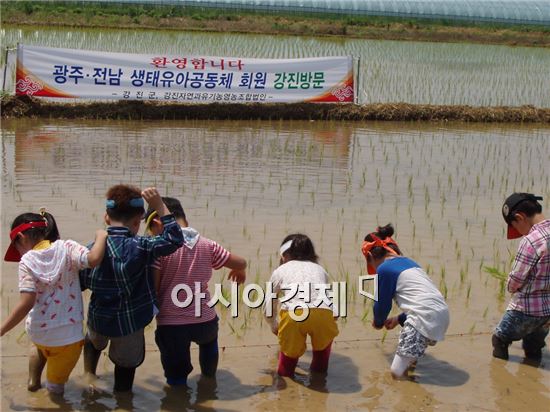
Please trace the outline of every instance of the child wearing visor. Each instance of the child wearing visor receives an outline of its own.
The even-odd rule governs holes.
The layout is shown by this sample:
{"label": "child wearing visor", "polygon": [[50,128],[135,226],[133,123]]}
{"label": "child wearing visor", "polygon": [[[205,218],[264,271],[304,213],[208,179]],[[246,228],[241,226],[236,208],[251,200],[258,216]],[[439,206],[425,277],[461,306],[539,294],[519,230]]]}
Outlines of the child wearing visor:
{"label": "child wearing visor", "polygon": [[[432,346],[443,339],[449,324],[449,313],[447,305],[441,293],[429,278],[426,272],[415,261],[403,256],[397,244],[391,237],[394,233],[393,225],[389,224],[367,235],[362,245],[362,252],[365,257],[369,274],[377,274],[378,290],[378,299],[373,305],[374,319],[372,324],[375,329],[394,329],[399,323],[402,327],[397,348],[391,367],[392,376],[396,379],[406,377],[409,368],[414,367],[418,359],[424,355],[427,346]],[[392,305],[392,300],[395,300],[399,308],[403,311],[400,315],[388,318]]]}
{"label": "child wearing visor", "polygon": [[14,221],[11,227],[10,237],[11,243],[3,260],[20,263],[18,268],[20,299],[0,328],[1,337],[26,317],[25,329],[33,344],[29,356],[29,368],[28,391],[35,391],[41,388],[41,376],[43,369],[47,365],[47,377],[46,388],[52,393],[59,394],[64,392],[64,386],[79,358],[84,340],[82,325],[83,317],[83,309],[78,270],[94,267],[100,263],[105,251],[105,241],[107,234],[104,230],[97,230],[94,247],[90,250],[71,240],[60,240],[57,225],[52,215],[42,210],[40,214],[26,213],[19,215]]}

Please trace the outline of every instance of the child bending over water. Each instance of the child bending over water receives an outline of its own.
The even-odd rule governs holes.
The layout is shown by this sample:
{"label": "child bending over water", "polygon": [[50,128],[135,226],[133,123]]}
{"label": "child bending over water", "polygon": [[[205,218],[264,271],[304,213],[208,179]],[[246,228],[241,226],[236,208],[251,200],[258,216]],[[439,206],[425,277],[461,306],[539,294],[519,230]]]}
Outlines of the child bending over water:
{"label": "child bending over water", "polygon": [[[270,280],[272,284],[274,293],[281,291],[298,291],[292,298],[281,304],[279,323],[273,313],[276,301],[268,302],[271,306],[271,316],[266,315],[267,320],[271,327],[273,333],[278,336],[280,347],[278,370],[280,376],[293,376],[298,360],[306,352],[306,337],[310,336],[313,349],[313,357],[310,367],[311,372],[327,372],[332,342],[338,334],[338,328],[333,315],[333,310],[322,298],[322,286],[328,286],[329,282],[328,275],[324,268],[317,263],[318,257],[315,252],[313,244],[307,236],[302,234],[291,234],[284,239],[280,248],[281,264],[273,273]],[[310,313],[303,321],[296,321],[289,313],[293,310],[298,317],[306,310]],[[311,292],[310,298],[305,300],[302,291],[309,287]]]}
{"label": "child bending over water", "polygon": [[[373,328],[380,329],[384,326],[388,329],[394,329],[399,323],[402,327],[397,348],[391,367],[391,373],[394,378],[405,377],[408,369],[423,355],[428,345],[434,345],[438,341],[442,341],[449,324],[449,313],[447,305],[443,297],[426,273],[417,263],[402,255],[397,243],[391,238],[394,232],[392,225],[388,224],[367,235],[362,245],[362,252],[366,259],[368,274],[378,274],[378,300],[374,305],[374,313]],[[403,312],[398,316],[388,318],[392,305],[393,298]]]}

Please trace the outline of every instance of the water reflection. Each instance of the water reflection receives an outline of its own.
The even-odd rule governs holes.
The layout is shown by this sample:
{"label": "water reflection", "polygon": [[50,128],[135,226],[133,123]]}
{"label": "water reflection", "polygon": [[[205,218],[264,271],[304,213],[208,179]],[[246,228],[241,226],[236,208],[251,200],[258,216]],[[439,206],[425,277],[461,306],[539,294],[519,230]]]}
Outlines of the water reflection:
{"label": "water reflection", "polygon": [[[494,392],[494,400],[497,409],[502,411],[523,410],[542,410],[549,400],[548,393],[548,389],[543,383],[546,377],[542,369],[536,368],[529,366],[492,359],[489,366],[489,376],[491,380],[491,385]],[[518,391],[526,391],[527,393],[522,396],[517,396]]]}

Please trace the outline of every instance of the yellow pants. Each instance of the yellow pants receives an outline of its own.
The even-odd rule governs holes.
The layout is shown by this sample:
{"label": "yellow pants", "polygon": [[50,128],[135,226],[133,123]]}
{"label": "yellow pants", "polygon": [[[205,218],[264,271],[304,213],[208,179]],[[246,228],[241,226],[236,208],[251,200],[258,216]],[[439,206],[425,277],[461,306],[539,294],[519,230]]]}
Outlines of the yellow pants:
{"label": "yellow pants", "polygon": [[63,384],[67,382],[70,374],[74,368],[80,356],[84,342],[83,340],[74,343],[62,346],[46,346],[35,344],[35,345],[41,352],[46,359],[47,372],[46,374],[48,382],[55,384]]}
{"label": "yellow pants", "polygon": [[[314,351],[324,350],[333,340],[339,333],[337,325],[331,310],[315,308],[309,308],[309,316],[304,321],[298,322],[292,319],[286,310],[280,310],[280,319],[278,333],[278,337],[281,350],[285,355],[291,358],[298,358],[304,354],[306,350],[306,339],[308,334],[311,338],[312,347]],[[302,309],[296,309],[295,314],[301,315]]]}

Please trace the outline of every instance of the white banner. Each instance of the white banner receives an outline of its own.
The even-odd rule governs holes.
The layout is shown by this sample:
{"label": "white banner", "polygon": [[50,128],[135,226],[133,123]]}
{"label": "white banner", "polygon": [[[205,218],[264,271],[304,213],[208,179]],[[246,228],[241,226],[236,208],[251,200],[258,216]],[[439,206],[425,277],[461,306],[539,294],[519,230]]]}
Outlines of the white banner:
{"label": "white banner", "polygon": [[261,102],[273,103],[280,102],[354,102],[353,65],[351,57],[333,57],[290,59],[255,59],[232,57],[210,57],[197,55],[151,54],[131,54],[18,45],[17,57],[16,94],[60,98],[143,100],[171,102],[209,102],[232,103]]}

